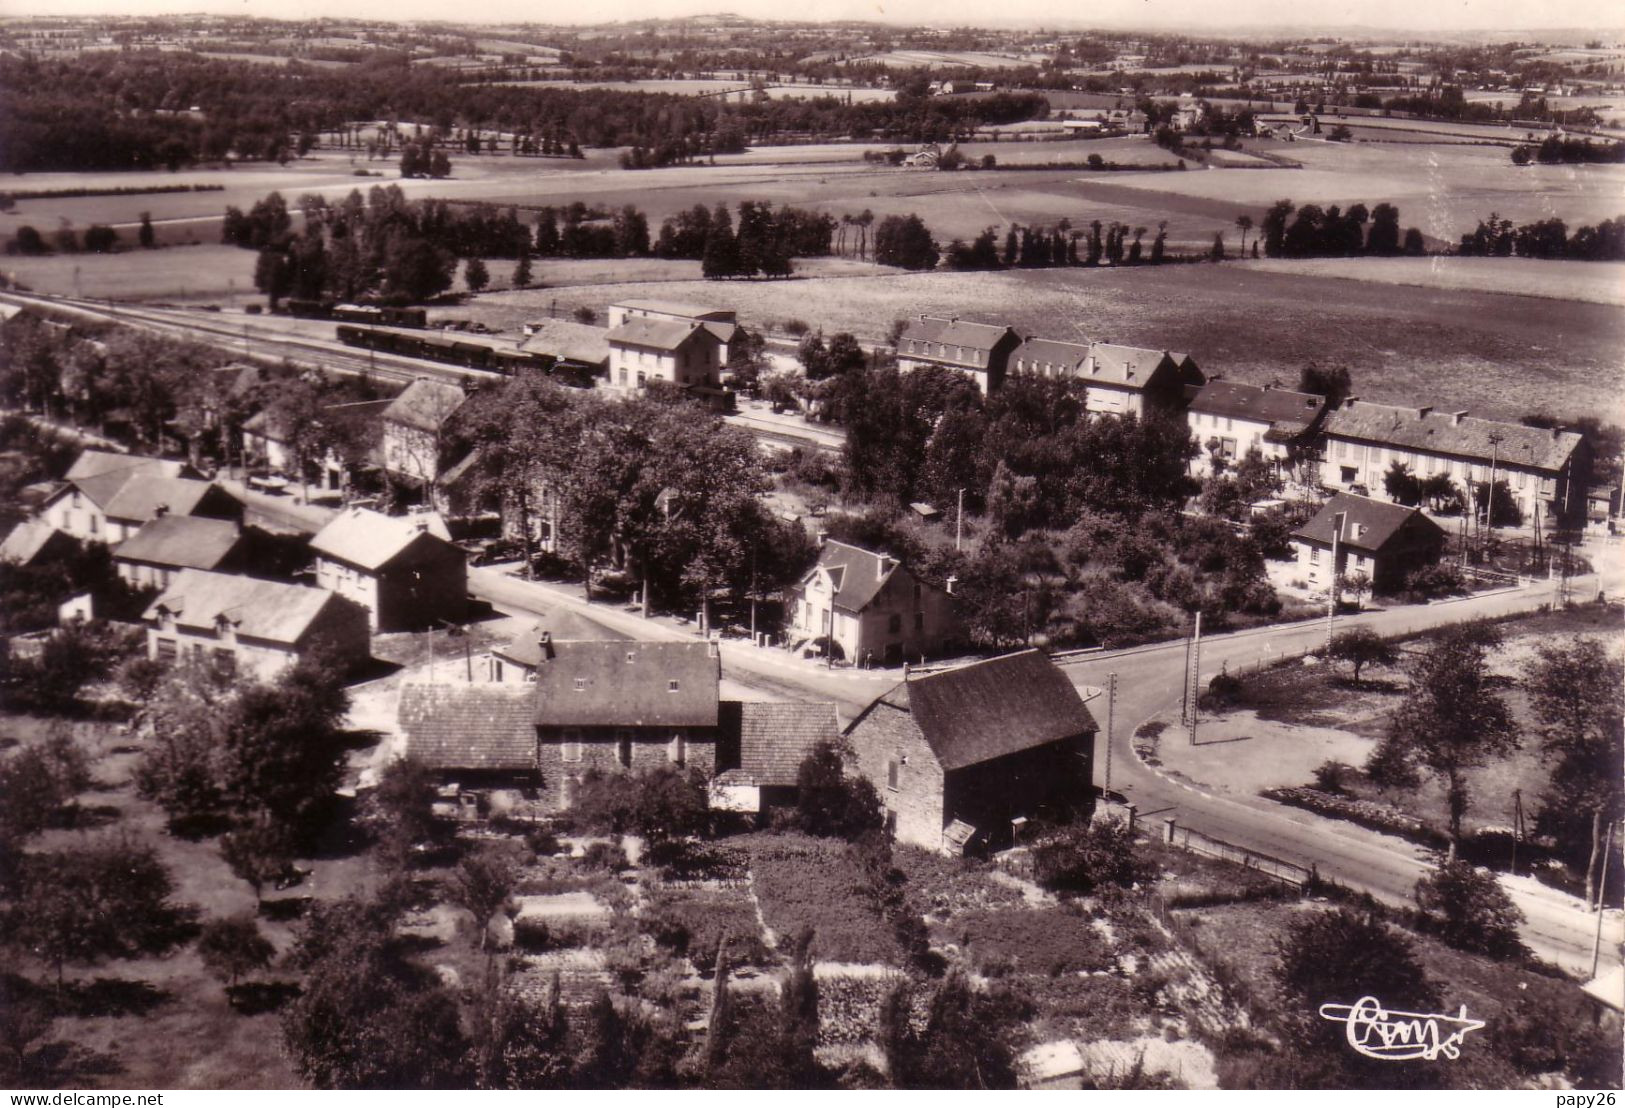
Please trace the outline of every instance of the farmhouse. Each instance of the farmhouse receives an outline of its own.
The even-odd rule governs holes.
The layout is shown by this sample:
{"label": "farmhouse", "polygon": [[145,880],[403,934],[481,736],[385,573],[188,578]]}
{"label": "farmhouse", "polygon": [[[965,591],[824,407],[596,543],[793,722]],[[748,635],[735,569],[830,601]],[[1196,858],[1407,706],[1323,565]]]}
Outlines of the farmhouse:
{"label": "farmhouse", "polygon": [[328,590],[187,568],[176,575],[145,613],[149,658],[209,666],[224,674],[241,673],[268,680],[315,650],[321,650],[324,663],[348,670],[368,660],[370,642],[365,611]]}
{"label": "farmhouse", "polygon": [[43,503],[40,516],[78,539],[112,544],[122,542],[144,524],[166,514],[196,515],[211,518],[241,520],[243,505],[217,484],[185,477],[165,475],[167,468],[139,464],[70,480]]}
{"label": "farmhouse", "polygon": [[1366,574],[1375,593],[1391,593],[1403,588],[1407,578],[1417,570],[1437,563],[1446,543],[1446,533],[1420,510],[1347,493],[1336,493],[1311,520],[1294,532],[1291,538],[1299,572],[1312,589],[1329,587],[1335,535],[1337,577],[1346,589],[1348,576],[1357,573]]}
{"label": "farmhouse", "polygon": [[722,740],[719,755],[719,772],[710,783],[710,805],[713,809],[760,815],[795,805],[797,795],[800,766],[820,743],[840,744],[840,733],[834,704],[803,702],[743,702],[725,701],[720,704]]}
{"label": "farmhouse", "polygon": [[113,558],[118,576],[134,588],[167,588],[176,574],[186,569],[210,570],[226,573],[244,571],[248,560],[248,542],[239,525],[231,521],[179,515],[170,515],[151,520],[113,550]]}
{"label": "farmhouse", "polygon": [[657,381],[701,391],[719,392],[721,369],[726,360],[726,344],[706,323],[696,320],[679,320],[636,316],[610,330],[607,337],[609,352],[609,385],[627,391]]}
{"label": "farmhouse", "polygon": [[467,604],[466,554],[443,536],[433,533],[430,516],[391,517],[360,508],[351,508],[334,517],[311,541],[317,584],[347,598],[366,610],[373,631],[392,631],[435,626],[441,621],[459,621],[465,616]]}
{"label": "farmhouse", "polygon": [[399,394],[382,412],[381,454],[383,468],[390,476],[423,488],[432,488],[442,472],[452,461],[447,425],[467,400],[467,393],[457,385],[420,377]]}
{"label": "farmhouse", "polygon": [[1469,483],[1503,482],[1527,521],[1538,514],[1543,521],[1559,522],[1577,517],[1582,510],[1590,459],[1582,437],[1576,433],[1471,417],[1464,411],[1444,413],[1429,407],[1405,408],[1350,398],[1325,419],[1326,464],[1323,480],[1338,489],[1386,498],[1385,475],[1396,461],[1421,480],[1444,473],[1464,492]]}
{"label": "farmhouse", "polygon": [[933,365],[970,375],[984,395],[995,389],[1001,384],[1007,370],[1009,358],[1023,340],[1010,327],[964,321],[958,319],[922,315],[907,324],[897,344],[898,368],[904,372]]}
{"label": "farmhouse", "polygon": [[449,780],[468,786],[509,785],[534,792],[542,787],[537,758],[537,737],[534,722],[534,689],[521,685],[449,683],[408,683],[401,687],[396,719],[406,739],[406,755]]}
{"label": "farmhouse", "polygon": [[1214,378],[1198,390],[1188,406],[1186,416],[1193,440],[1204,450],[1191,463],[1198,475],[1211,471],[1213,458],[1231,462],[1256,450],[1279,470],[1294,468],[1297,458],[1310,449],[1327,409],[1324,397],[1271,386],[1256,386]]}
{"label": "farmhouse", "polygon": [[32,519],[20,523],[12,529],[0,543],[0,562],[21,568],[47,565],[72,556],[79,550],[74,538],[43,519]]}
{"label": "farmhouse", "polygon": [[972,846],[999,848],[1012,840],[1014,819],[1066,814],[1090,806],[1093,741],[1098,727],[1070,680],[1039,650],[1029,650],[902,681],[867,708],[846,732],[861,774],[873,783],[884,804],[889,829],[898,841],[956,853]]}
{"label": "farmhouse", "polygon": [[957,629],[951,596],[918,580],[893,556],[826,539],[814,567],[786,594],[793,644],[821,643],[835,657],[858,663],[877,661],[890,664],[939,652],[955,638]]}

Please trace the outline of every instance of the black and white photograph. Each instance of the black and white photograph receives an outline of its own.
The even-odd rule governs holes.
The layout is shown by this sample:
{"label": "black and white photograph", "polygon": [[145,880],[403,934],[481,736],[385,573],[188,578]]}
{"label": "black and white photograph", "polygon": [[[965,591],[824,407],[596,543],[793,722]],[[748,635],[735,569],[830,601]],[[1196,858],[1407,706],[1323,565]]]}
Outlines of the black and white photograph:
{"label": "black and white photograph", "polygon": [[612,0],[589,6],[425,0],[8,0],[0,9],[0,1082],[10,1105],[201,1108],[252,1090],[652,1097],[734,1091],[1518,1091],[1560,1108],[1609,1108],[1625,1077],[1625,10],[1607,2],[1196,0],[896,0]]}

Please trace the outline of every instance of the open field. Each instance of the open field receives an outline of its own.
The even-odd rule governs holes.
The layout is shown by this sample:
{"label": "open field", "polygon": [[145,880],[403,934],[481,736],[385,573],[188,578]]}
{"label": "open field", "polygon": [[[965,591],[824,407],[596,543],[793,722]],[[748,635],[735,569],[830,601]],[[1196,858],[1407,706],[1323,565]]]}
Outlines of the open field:
{"label": "open field", "polygon": [[255,252],[218,244],[147,250],[134,249],[115,255],[55,255],[40,257],[7,257],[0,260],[0,268],[15,280],[41,293],[119,300],[175,300],[196,297],[217,297],[225,303],[233,286],[238,296],[254,296]]}
{"label": "open field", "polygon": [[1616,307],[1475,291],[1415,288],[1294,273],[1275,273],[1233,262],[1216,267],[1207,264],[1091,270],[1081,269],[974,274],[934,273],[812,281],[625,284],[486,295],[459,312],[510,330],[555,299],[563,308],[583,304],[599,309],[623,297],[656,296],[737,309],[750,326],[794,318],[878,340],[895,319],[926,312],[1008,322],[1021,332],[1077,341],[1093,339],[1188,351],[1206,371],[1257,383],[1279,380],[1290,385],[1307,362],[1350,367],[1357,391],[1368,399],[1469,409],[1476,414],[1514,418],[1542,409],[1569,416],[1618,412],[1625,385],[1619,352],[1622,318]]}
{"label": "open field", "polygon": [[1428,288],[1477,291],[1625,306],[1625,263],[1602,263],[1514,258],[1486,258],[1436,256],[1424,258],[1262,259],[1246,263],[1250,270],[1298,274]]}
{"label": "open field", "polygon": [[1030,55],[1022,56],[969,51],[947,52],[907,49],[852,58],[853,62],[876,63],[898,68],[941,67],[956,67],[989,69],[1010,68],[1038,64],[1044,60],[1043,56]]}
{"label": "open field", "polygon": [[[642,81],[578,81],[559,80],[510,81],[498,82],[503,87],[594,89],[628,92],[665,93],[683,96],[725,96],[736,98],[751,91],[752,86],[747,82],[705,79],[654,79]],[[889,89],[795,83],[791,84],[770,84],[763,89],[770,99],[807,99],[829,96],[858,103],[889,101],[895,99],[897,91]]]}

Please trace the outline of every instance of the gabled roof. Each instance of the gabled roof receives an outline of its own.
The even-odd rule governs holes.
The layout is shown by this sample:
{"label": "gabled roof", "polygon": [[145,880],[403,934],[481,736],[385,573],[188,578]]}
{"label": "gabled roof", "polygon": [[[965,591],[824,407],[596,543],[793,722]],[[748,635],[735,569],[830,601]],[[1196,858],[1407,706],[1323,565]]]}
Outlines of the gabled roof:
{"label": "gabled roof", "polygon": [[1095,342],[1091,347],[1089,364],[1085,367],[1083,375],[1087,381],[1125,386],[1131,388],[1144,388],[1154,374],[1166,364],[1177,368],[1177,361],[1166,351]]}
{"label": "gabled roof", "polygon": [[207,481],[140,474],[125,483],[103,507],[108,517],[120,520],[145,522],[157,518],[162,514],[177,515],[191,514],[212,491],[226,497],[231,496],[223,488]]}
{"label": "gabled roof", "polygon": [[144,613],[143,619],[156,622],[162,610],[173,614],[180,627],[212,631],[222,619],[234,626],[238,634],[278,644],[297,645],[328,606],[349,603],[328,590],[248,577],[184,568]]}
{"label": "gabled roof", "polygon": [[606,329],[563,320],[548,319],[532,324],[533,333],[519,345],[519,351],[550,356],[558,359],[590,365],[599,365],[607,361],[610,354]]}
{"label": "gabled roof", "polygon": [[431,769],[535,770],[537,766],[537,737],[532,718],[535,691],[529,686],[490,684],[410,684],[401,686],[396,719],[406,738],[406,754]]}
{"label": "gabled roof", "polygon": [[1042,651],[1032,649],[906,680],[878,699],[875,704],[907,712],[945,770],[962,768],[1098,730],[1098,726],[1070,680]]}
{"label": "gabled roof", "polygon": [[804,585],[812,580],[820,570],[828,572],[834,584],[834,604],[850,612],[860,612],[873,600],[900,564],[895,558],[834,540],[826,540],[820,551],[817,563],[802,579]]}
{"label": "gabled roof", "polygon": [[[989,352],[1007,337],[1016,337],[1010,327],[921,314],[918,318],[909,321],[899,340],[899,350],[902,351],[902,343],[919,341]],[[948,360],[965,360],[950,356]]]}
{"label": "gabled roof", "polygon": [[733,322],[737,317],[736,312],[729,309],[720,309],[687,303],[657,299],[630,299],[615,302],[611,307],[617,307],[636,312],[648,312],[698,320]]}
{"label": "gabled roof", "polygon": [[712,644],[701,642],[649,642],[615,641],[556,643],[553,657],[537,667],[535,721],[538,726],[713,727],[717,725],[720,660]]}
{"label": "gabled roof", "polygon": [[1338,493],[1329,500],[1314,517],[1293,533],[1293,537],[1329,547],[1332,543],[1336,516],[1342,512],[1345,517],[1342,531],[1337,540],[1339,547],[1378,553],[1403,529],[1408,527],[1434,533],[1441,539],[1445,538],[1443,530],[1418,509],[1347,493]]}
{"label": "gabled roof", "polygon": [[438,432],[444,424],[467,400],[467,394],[458,385],[419,377],[397,396],[382,413],[384,420],[431,432]]}
{"label": "gabled roof", "polygon": [[148,521],[133,535],[115,549],[114,559],[175,568],[216,569],[231,555],[241,540],[241,532],[235,522],[182,515],[168,515]]}
{"label": "gabled roof", "polygon": [[351,507],[333,517],[310,541],[310,548],[317,553],[371,571],[381,569],[420,539],[452,546],[443,536],[435,533],[434,518],[429,515],[393,517],[358,507]]}
{"label": "gabled roof", "polygon": [[610,345],[634,346],[642,348],[671,351],[678,349],[705,329],[697,322],[685,322],[645,317],[633,317],[607,333],[606,342]]}
{"label": "gabled roof", "polygon": [[40,519],[31,519],[18,524],[0,542],[0,561],[21,566],[29,565],[52,545],[65,542],[70,544],[74,541],[71,536]]}
{"label": "gabled roof", "polygon": [[1422,451],[1511,464],[1554,472],[1560,470],[1581,442],[1581,436],[1574,432],[1544,429],[1468,416],[1463,412],[1452,413],[1385,405],[1350,399],[1328,415],[1324,428],[1326,434]]}
{"label": "gabled roof", "polygon": [[184,462],[94,449],[84,449],[64,476],[65,481],[77,481],[115,472],[149,472],[162,476],[181,477],[187,468]]}
{"label": "gabled roof", "polygon": [[1197,391],[1189,406],[1190,411],[1269,424],[1273,429],[1291,433],[1311,427],[1325,409],[1325,397],[1269,386],[1258,386],[1219,379],[1209,381]]}
{"label": "gabled roof", "polygon": [[839,743],[840,738],[835,705],[827,703],[795,702],[742,702],[728,701],[721,704],[722,730],[731,741],[737,734],[739,757],[738,774],[759,786],[780,787],[796,785],[801,764],[819,743]]}
{"label": "gabled roof", "polygon": [[539,666],[543,660],[543,651],[540,644],[543,633],[548,634],[556,649],[559,644],[587,641],[622,641],[617,633],[560,605],[507,643],[492,648],[492,654],[516,664],[532,668]]}
{"label": "gabled roof", "polygon": [[1019,371],[1031,370],[1031,366],[1022,367],[1023,362],[1047,366],[1052,365],[1068,375],[1078,375],[1082,372],[1090,352],[1090,345],[1033,337],[1026,340],[1010,354],[1010,366]]}

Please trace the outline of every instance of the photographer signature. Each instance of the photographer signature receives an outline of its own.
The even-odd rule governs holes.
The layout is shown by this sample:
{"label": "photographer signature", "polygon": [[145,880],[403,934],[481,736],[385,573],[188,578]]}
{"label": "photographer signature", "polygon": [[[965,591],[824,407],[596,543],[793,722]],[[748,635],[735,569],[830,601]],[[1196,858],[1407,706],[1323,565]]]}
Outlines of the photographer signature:
{"label": "photographer signature", "polygon": [[1352,1005],[1327,1003],[1320,1006],[1319,1013],[1325,1019],[1346,1024],[1346,1037],[1349,1044],[1359,1054],[1381,1060],[1437,1059],[1440,1055],[1453,1060],[1459,1057],[1461,1044],[1468,1033],[1486,1027],[1484,1022],[1468,1018],[1464,1004],[1458,1016],[1385,1010],[1376,998],[1365,996]]}

